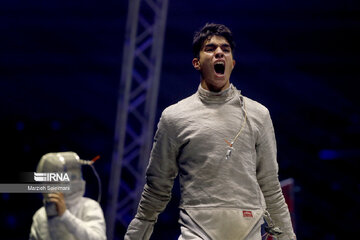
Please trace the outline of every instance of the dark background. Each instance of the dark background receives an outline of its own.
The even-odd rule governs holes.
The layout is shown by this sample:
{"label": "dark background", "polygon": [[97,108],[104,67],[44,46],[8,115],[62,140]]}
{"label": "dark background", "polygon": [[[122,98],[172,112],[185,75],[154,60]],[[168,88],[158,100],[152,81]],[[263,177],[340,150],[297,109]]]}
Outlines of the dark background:
{"label": "dark background", "polygon": [[[260,102],[269,108],[275,128],[278,145],[278,159],[280,167],[280,179],[294,177],[296,186],[296,228],[298,239],[356,239],[359,234],[360,183],[358,178],[360,153],[360,103],[358,90],[360,54],[360,3],[354,0],[272,1],[214,1],[210,0],[184,1],[170,0],[168,13],[162,70],[157,112],[157,120],[165,107],[195,92],[199,83],[199,77],[191,64],[192,57],[191,46],[193,32],[207,22],[225,23],[233,31],[237,46],[235,53],[236,65],[231,80],[244,95]],[[102,179],[103,186],[102,207],[106,210],[106,195],[109,179],[115,122],[117,94],[119,85],[125,25],[128,4],[126,0],[86,1],[30,1],[15,0],[0,2],[0,103],[1,162],[0,173],[4,176],[34,171],[41,156],[48,152],[75,151],[84,159],[90,159],[99,154],[101,158],[95,165]],[[42,204],[40,194],[11,194],[1,193],[0,198],[0,219],[1,239],[28,239],[32,215]],[[175,191],[173,200],[165,212],[161,215],[152,239],[178,239],[177,210],[178,192]],[[96,181],[88,169],[83,170],[88,184],[87,195],[96,198]],[[123,239],[124,229],[117,229],[116,238]]]}

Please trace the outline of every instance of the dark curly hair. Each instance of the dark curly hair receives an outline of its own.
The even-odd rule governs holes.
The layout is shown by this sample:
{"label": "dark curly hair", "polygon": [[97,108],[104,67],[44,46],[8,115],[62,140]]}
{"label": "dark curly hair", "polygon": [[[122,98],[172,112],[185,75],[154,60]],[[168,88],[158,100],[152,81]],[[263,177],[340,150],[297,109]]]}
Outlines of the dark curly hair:
{"label": "dark curly hair", "polygon": [[199,58],[200,51],[203,46],[204,42],[209,39],[213,36],[215,35],[224,37],[228,42],[231,48],[232,52],[233,52],[235,47],[235,43],[233,39],[232,33],[229,28],[224,25],[220,24],[210,23],[206,23],[204,27],[202,27],[200,31],[196,32],[195,32],[193,40],[193,54],[195,58]]}

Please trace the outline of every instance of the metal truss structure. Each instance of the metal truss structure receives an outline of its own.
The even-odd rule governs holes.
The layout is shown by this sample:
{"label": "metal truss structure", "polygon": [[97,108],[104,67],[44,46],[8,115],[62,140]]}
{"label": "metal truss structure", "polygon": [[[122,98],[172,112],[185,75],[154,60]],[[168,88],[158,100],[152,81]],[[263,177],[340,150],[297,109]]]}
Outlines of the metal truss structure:
{"label": "metal truss structure", "polygon": [[107,233],[108,239],[114,239],[114,233],[115,227],[126,227],[135,214],[145,180],[144,176],[152,144],[153,132],[160,76],[165,28],[168,4],[168,0],[129,0],[127,21],[123,55],[121,82],[120,82],[114,145],[108,193],[108,201],[106,211]]}

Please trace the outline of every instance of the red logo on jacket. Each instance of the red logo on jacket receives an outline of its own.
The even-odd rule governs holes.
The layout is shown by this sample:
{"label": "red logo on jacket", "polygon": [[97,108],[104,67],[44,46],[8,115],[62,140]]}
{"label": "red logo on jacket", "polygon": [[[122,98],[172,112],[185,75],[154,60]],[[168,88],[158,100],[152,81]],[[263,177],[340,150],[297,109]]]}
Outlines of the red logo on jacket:
{"label": "red logo on jacket", "polygon": [[252,211],[245,211],[244,209],[243,213],[243,217],[253,217]]}

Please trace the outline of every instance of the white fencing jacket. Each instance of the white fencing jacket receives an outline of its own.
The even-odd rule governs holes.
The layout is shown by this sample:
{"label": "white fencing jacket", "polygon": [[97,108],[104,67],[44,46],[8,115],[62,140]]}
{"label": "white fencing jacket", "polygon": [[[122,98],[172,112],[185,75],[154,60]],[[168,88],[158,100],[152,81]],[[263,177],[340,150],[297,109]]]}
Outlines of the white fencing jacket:
{"label": "white fencing jacket", "polygon": [[46,212],[45,207],[41,207],[34,215],[30,235],[30,240],[106,240],[105,223],[103,212],[99,203],[89,198],[83,197],[81,196],[70,201],[66,201],[67,209],[62,216],[59,216],[48,219]]}
{"label": "white fencing jacket", "polygon": [[[269,211],[273,220],[284,232],[280,239],[290,240],[295,238],[288,209],[283,197],[278,177],[278,166],[276,158],[276,145],[273,126],[268,110],[262,105],[244,96],[232,85],[227,89],[218,93],[207,91],[200,86],[195,94],[165,109],[162,114],[155,137],[146,176],[146,182],[136,215],[128,228],[125,239],[141,240],[150,238],[159,213],[164,210],[170,198],[174,180],[178,174],[181,188],[180,212],[181,235],[179,239],[194,239],[231,240],[254,239],[251,235],[254,227],[259,225],[265,209]],[[230,149],[230,144],[239,133],[237,138]],[[225,157],[231,148],[231,153],[229,157]],[[185,237],[189,235],[198,237]]]}

